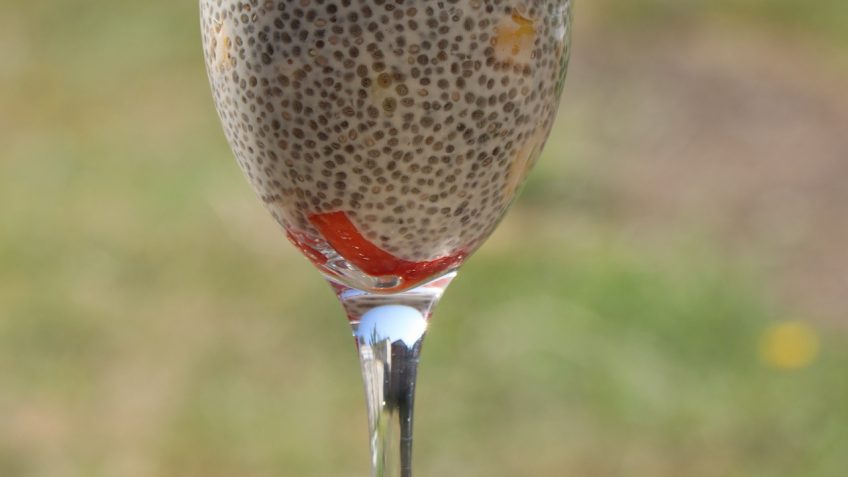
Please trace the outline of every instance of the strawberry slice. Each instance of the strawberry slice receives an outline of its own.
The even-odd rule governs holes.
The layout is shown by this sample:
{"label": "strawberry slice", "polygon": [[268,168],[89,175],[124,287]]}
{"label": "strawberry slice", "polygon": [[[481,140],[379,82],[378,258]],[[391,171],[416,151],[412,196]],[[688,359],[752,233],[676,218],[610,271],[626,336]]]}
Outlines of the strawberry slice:
{"label": "strawberry slice", "polygon": [[320,232],[323,237],[342,257],[365,273],[371,276],[395,276],[401,278],[404,288],[423,281],[461,263],[465,257],[464,252],[424,262],[412,262],[398,258],[375,245],[362,235],[344,211],[326,213],[314,214],[309,217],[310,222]]}

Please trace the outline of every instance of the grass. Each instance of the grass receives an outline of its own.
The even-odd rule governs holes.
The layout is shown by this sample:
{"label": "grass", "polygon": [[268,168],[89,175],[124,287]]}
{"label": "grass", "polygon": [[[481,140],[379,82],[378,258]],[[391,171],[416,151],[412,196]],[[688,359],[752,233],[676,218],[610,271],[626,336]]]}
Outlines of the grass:
{"label": "grass", "polygon": [[643,0],[623,2],[601,0],[592,11],[601,10],[604,19],[615,24],[627,24],[637,28],[649,26],[668,30],[675,22],[694,23],[723,19],[732,21],[737,29],[771,28],[785,33],[806,37],[822,43],[831,43],[843,51],[848,47],[848,35],[844,26],[848,20],[848,5],[838,0],[816,0],[803,4],[790,0],[720,0],[716,1],[698,0],[675,1],[671,0]]}
{"label": "grass", "polygon": [[[351,338],[328,288],[276,230],[241,179],[216,123],[199,57],[194,4],[160,1],[124,4],[96,0],[73,5],[55,1],[0,6],[0,36],[15,54],[0,78],[0,125],[0,476],[308,476],[367,475],[365,417]],[[559,131],[521,203],[484,249],[468,263],[438,310],[421,369],[417,454],[418,475],[515,476],[552,475],[613,476],[838,476],[847,468],[848,423],[847,336],[835,329],[821,328],[819,359],[801,370],[786,373],[763,364],[757,353],[760,337],[773,323],[796,317],[772,304],[755,272],[723,258],[716,243],[684,233],[662,236],[662,248],[616,227],[616,196],[602,178],[583,175],[579,160],[556,161],[578,155],[576,132]],[[802,28],[817,29],[816,17],[799,6]],[[798,3],[776,2],[768,10],[792,19],[785,9]],[[842,3],[820,1],[817,5],[842,15]]]}

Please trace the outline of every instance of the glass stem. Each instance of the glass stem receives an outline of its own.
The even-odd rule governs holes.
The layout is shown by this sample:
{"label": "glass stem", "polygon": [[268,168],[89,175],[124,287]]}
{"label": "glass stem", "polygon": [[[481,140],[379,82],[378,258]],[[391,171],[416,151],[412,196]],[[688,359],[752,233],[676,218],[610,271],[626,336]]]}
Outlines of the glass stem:
{"label": "glass stem", "polygon": [[412,477],[413,420],[416,379],[421,349],[431,312],[454,275],[452,274],[420,287],[396,294],[378,295],[334,284],[340,299],[346,310],[353,329],[360,361],[368,411],[372,472],[372,477]]}
{"label": "glass stem", "polygon": [[411,347],[402,341],[392,343],[387,339],[379,339],[375,342],[366,336],[357,336],[359,354],[367,401],[371,444],[372,476],[377,477],[412,477],[412,441],[414,396],[419,356],[423,339],[423,334]]}

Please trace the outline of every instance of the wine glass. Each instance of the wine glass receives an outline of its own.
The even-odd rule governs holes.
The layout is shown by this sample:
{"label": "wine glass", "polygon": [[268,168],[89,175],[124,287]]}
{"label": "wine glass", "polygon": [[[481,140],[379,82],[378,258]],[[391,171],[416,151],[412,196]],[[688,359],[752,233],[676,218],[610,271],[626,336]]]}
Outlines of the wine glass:
{"label": "wine glass", "polygon": [[203,48],[215,102],[228,141],[252,187],[288,237],[331,283],[354,331],[367,398],[373,476],[410,477],[414,390],[419,354],[431,312],[458,269],[495,229],[543,148],[555,118],[570,55],[571,0],[200,0]]}

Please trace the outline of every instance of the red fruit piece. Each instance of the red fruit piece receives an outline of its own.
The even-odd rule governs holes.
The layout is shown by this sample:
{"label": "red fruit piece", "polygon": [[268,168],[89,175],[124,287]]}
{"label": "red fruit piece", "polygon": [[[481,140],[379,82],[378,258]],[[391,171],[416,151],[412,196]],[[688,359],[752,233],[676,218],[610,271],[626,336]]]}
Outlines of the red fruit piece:
{"label": "red fruit piece", "polygon": [[365,273],[371,276],[395,276],[400,278],[404,288],[421,282],[461,263],[465,257],[464,252],[424,262],[413,262],[397,258],[374,244],[364,237],[350,220],[345,212],[338,211],[311,215],[309,219],[313,226],[320,232],[323,237],[342,257]]}

